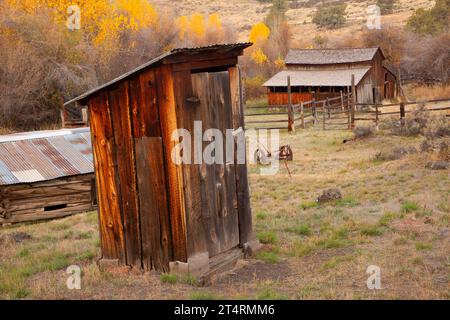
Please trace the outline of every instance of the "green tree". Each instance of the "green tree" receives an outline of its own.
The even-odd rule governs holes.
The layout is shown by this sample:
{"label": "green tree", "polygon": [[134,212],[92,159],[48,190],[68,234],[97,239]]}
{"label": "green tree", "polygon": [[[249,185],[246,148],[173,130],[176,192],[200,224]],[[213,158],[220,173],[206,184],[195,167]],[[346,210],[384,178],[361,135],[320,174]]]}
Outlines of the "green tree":
{"label": "green tree", "polygon": [[449,31],[450,1],[450,0],[437,0],[434,7],[430,9],[426,10],[422,8],[416,10],[414,14],[408,19],[407,23],[407,27],[414,32],[421,35],[432,35]]}
{"label": "green tree", "polygon": [[340,27],[344,25],[346,21],[345,14],[346,4],[339,4],[335,5],[323,5],[319,7],[312,20],[318,27],[330,29],[335,29]]}

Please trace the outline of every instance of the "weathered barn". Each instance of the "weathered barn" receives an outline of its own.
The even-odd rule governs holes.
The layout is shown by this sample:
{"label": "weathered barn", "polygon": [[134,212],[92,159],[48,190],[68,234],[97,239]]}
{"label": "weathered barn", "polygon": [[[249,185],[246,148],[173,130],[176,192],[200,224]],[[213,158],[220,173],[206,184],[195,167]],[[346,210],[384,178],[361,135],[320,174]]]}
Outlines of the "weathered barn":
{"label": "weathered barn", "polygon": [[392,98],[396,96],[397,90],[397,82],[396,75],[388,68],[383,65],[385,59],[381,48],[371,48],[325,49],[291,49],[285,58],[286,70],[281,71],[263,84],[268,90],[268,97],[269,105],[284,105],[288,103],[287,91],[287,77],[290,75],[292,103],[296,104],[302,101],[321,100],[339,96],[341,91],[345,93],[350,90],[352,74],[355,76],[357,103],[374,103],[376,99]]}
{"label": "weathered barn", "polygon": [[251,214],[246,165],[233,162],[225,164],[177,164],[172,161],[172,149],[180,142],[172,140],[173,131],[183,128],[193,132],[194,121],[202,121],[203,130],[218,128],[223,133],[228,129],[237,129],[243,126],[243,119],[238,58],[250,44],[245,43],[173,50],[160,56],[112,81],[68,102],[78,102],[89,107],[96,177],[98,185],[102,258],[101,263],[126,265],[147,270],[155,269],[164,271],[181,269],[196,274],[206,274],[236,260],[243,252],[242,248],[252,240]]}
{"label": "weathered barn", "polygon": [[61,217],[81,212],[92,210],[96,208],[96,197],[92,153],[89,128],[82,129],[43,131],[13,134],[0,137],[0,225],[5,224]]}

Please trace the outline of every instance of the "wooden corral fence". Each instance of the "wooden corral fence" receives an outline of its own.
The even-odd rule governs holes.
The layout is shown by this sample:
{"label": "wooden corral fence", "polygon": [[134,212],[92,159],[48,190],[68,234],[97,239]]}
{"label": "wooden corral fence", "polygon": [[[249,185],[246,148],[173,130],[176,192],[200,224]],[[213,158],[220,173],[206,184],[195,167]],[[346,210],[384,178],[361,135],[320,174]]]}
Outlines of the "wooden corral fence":
{"label": "wooden corral fence", "polygon": [[[384,116],[398,115],[400,124],[405,125],[406,114],[414,111],[418,106],[422,106],[421,111],[426,112],[446,111],[450,109],[450,98],[444,99],[437,99],[425,101],[411,101],[387,104],[375,103],[371,104],[367,103],[356,103],[356,92],[353,77],[352,80],[352,89],[348,94],[341,91],[337,97],[323,99],[318,101],[314,100],[303,102],[299,104],[292,104],[290,98],[290,80],[288,77],[288,104],[284,105],[260,106],[247,107],[245,117],[246,128],[251,129],[286,129],[290,132],[295,132],[296,129],[301,128],[305,129],[307,126],[311,126],[321,125],[322,130],[335,130],[346,129],[350,130],[354,128],[357,121],[366,121],[373,122],[377,127]],[[450,119],[450,112],[445,115]]]}
{"label": "wooden corral fence", "polygon": [[413,101],[396,103],[386,104],[367,104],[357,103],[355,109],[356,110],[352,125],[353,127],[355,121],[364,121],[373,122],[377,127],[385,116],[393,116],[397,115],[401,126],[405,126],[407,114],[418,110],[419,106],[421,112],[439,112],[448,111],[445,115],[447,119],[450,119],[450,97],[445,99],[436,99],[424,101]]}
{"label": "wooden corral fence", "polygon": [[352,94],[344,94],[342,91],[339,96],[334,98],[329,98],[322,100],[313,100],[302,102],[298,104],[279,105],[267,107],[268,106],[261,106],[247,107],[245,116],[246,118],[246,128],[251,129],[285,129],[292,132],[300,128],[304,129],[309,126],[314,126],[320,124],[328,127],[345,126],[345,128],[350,128],[352,104]]}

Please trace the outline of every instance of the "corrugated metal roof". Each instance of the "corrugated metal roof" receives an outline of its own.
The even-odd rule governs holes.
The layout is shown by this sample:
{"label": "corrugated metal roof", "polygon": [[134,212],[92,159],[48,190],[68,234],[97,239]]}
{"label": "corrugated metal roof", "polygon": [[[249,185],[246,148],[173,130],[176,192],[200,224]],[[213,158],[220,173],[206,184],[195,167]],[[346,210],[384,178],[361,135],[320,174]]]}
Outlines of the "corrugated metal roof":
{"label": "corrugated metal roof", "polygon": [[177,48],[165,53],[134,69],[114,79],[113,80],[93,89],[69,101],[64,104],[65,106],[70,104],[87,98],[93,94],[120,81],[137,73],[151,66],[154,66],[160,63],[166,58],[177,55],[183,54],[192,55],[211,51],[224,50],[226,51],[236,49],[245,49],[253,44],[245,41],[244,43],[222,44],[216,44],[208,46],[201,47],[181,48]]}
{"label": "corrugated metal roof", "polygon": [[278,73],[262,85],[268,87],[274,86],[275,87],[287,87],[287,77],[290,76],[291,80],[291,86],[351,86],[351,77],[353,73],[355,76],[355,84],[357,85],[371,68],[370,66],[365,68],[343,69],[325,70],[321,69],[317,70],[286,70]]}
{"label": "corrugated metal roof", "polygon": [[374,48],[357,48],[335,49],[291,49],[288,53],[285,59],[285,64],[304,64],[308,65],[312,64],[316,65],[327,64],[333,64],[350,63],[370,61],[373,59],[376,53],[380,49],[378,47]]}
{"label": "corrugated metal roof", "polygon": [[42,181],[69,176],[92,173],[94,172],[91,142],[89,128],[80,128],[71,130],[64,129],[60,130],[26,132],[2,136],[0,136],[0,185],[7,185]]}

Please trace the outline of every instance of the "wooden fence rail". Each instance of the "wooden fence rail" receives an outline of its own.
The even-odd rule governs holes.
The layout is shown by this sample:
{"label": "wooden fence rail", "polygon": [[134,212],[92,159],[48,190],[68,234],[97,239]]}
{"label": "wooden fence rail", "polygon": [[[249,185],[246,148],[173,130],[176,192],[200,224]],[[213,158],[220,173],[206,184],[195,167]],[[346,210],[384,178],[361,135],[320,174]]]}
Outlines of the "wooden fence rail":
{"label": "wooden fence rail", "polygon": [[[423,112],[433,112],[450,110],[450,103],[432,108],[425,108],[431,104],[450,102],[450,98],[442,99],[436,99],[425,101],[412,101],[386,104],[376,103],[356,103],[356,99],[353,91],[347,95],[340,91],[340,96],[317,101],[313,100],[302,102],[299,104],[292,104],[290,98],[288,105],[270,106],[258,106],[245,108],[246,110],[259,109],[269,110],[269,112],[260,112],[248,113],[244,116],[249,117],[245,124],[269,124],[263,128],[270,129],[286,129],[290,132],[294,132],[299,128],[305,129],[309,125],[314,125],[321,123],[324,130],[331,127],[333,129],[354,129],[356,121],[372,121],[377,127],[384,116],[398,115],[400,124],[404,126],[406,122],[406,115],[414,111],[408,107],[415,106],[423,106]],[[274,119],[274,117],[286,116],[285,118]],[[384,111],[387,107],[396,110],[388,110]],[[285,110],[284,112],[276,111],[280,109]],[[450,113],[445,116],[450,119]],[[252,117],[259,117],[253,121]],[[270,112],[270,110],[275,110],[275,112]],[[263,127],[255,127],[258,129]]]}

